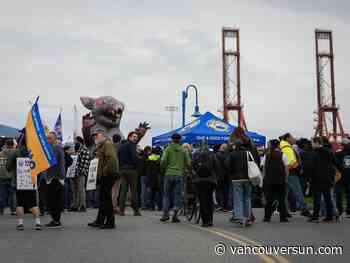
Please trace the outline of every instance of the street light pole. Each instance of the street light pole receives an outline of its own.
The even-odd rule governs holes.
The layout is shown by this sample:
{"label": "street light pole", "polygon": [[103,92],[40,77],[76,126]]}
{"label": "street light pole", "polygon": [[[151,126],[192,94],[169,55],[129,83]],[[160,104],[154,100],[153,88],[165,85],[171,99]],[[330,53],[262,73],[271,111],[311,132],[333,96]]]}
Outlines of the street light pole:
{"label": "street light pole", "polygon": [[165,109],[165,111],[170,112],[171,124],[171,130],[175,129],[174,128],[174,112],[178,112],[178,108],[179,109],[177,106],[166,106]]}
{"label": "street light pole", "polygon": [[194,109],[194,114],[193,112],[192,117],[200,117],[201,115],[199,110],[198,101],[198,91],[196,86],[192,84],[191,84],[186,87],[186,88],[187,89],[182,92],[182,127],[186,126],[185,125],[186,106],[186,100],[188,97],[188,92],[190,88],[193,88],[195,90],[196,102]]}

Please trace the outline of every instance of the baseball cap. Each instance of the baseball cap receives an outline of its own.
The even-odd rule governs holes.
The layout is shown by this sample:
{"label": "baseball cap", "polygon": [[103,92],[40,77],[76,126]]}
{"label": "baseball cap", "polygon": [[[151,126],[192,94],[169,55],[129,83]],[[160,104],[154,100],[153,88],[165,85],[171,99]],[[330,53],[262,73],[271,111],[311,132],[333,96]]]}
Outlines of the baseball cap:
{"label": "baseball cap", "polygon": [[92,136],[96,135],[100,133],[102,134],[106,134],[106,130],[105,129],[101,127],[96,127],[98,128],[93,129],[91,133],[91,137]]}
{"label": "baseball cap", "polygon": [[182,136],[180,134],[176,133],[174,133],[171,137],[172,140],[179,140],[177,141],[181,140]]}

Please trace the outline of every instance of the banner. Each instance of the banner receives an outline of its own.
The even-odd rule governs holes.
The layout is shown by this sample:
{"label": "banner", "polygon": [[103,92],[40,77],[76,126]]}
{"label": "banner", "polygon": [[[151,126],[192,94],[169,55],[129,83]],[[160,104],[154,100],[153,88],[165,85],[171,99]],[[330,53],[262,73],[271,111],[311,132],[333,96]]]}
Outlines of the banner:
{"label": "banner", "polygon": [[58,117],[54,126],[54,131],[55,131],[57,135],[57,139],[61,142],[63,142],[63,138],[62,125],[61,112],[60,112]]}
{"label": "banner", "polygon": [[73,161],[72,165],[68,167],[66,175],[66,178],[74,178],[76,173],[76,170],[77,166],[76,168],[77,160],[77,155],[73,155],[71,156],[73,160]]}
{"label": "banner", "polygon": [[36,181],[36,177],[34,183],[31,173],[31,166],[32,160],[29,158],[17,158],[17,190],[36,190],[37,188]]}
{"label": "banner", "polygon": [[36,177],[40,173],[57,164],[57,160],[55,155],[51,146],[48,142],[41,119],[38,104],[38,98],[37,98],[30,111],[27,118],[26,127],[26,139],[27,147],[30,152],[31,156],[30,156],[34,162],[34,166],[32,170],[32,175],[34,181]]}
{"label": "banner", "polygon": [[99,159],[95,158],[90,163],[88,175],[86,191],[92,190],[96,190],[97,174],[98,164],[98,160]]}

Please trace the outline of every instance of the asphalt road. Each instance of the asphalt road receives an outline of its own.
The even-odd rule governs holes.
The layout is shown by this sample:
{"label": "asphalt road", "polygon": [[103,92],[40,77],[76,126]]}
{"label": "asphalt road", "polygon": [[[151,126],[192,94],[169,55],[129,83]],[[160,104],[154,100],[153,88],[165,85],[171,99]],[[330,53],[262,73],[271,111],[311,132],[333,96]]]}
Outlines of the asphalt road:
{"label": "asphalt road", "polygon": [[[43,262],[60,263],[80,262],[84,263],[149,262],[196,262],[200,263],[213,262],[234,262],[243,263],[266,262],[270,263],[309,262],[321,263],[326,262],[349,262],[350,258],[349,250],[350,234],[350,219],[345,219],[340,223],[326,224],[322,223],[318,224],[306,223],[306,219],[296,214],[289,223],[280,224],[277,217],[270,223],[261,222],[263,210],[259,209],[254,212],[257,217],[257,223],[250,228],[242,229],[229,223],[229,213],[219,213],[215,215],[215,228],[205,229],[187,222],[183,218],[180,224],[163,223],[159,222],[160,212],[143,212],[143,217],[134,217],[130,215],[117,218],[117,228],[113,230],[103,230],[87,228],[86,224],[94,219],[97,210],[90,210],[86,213],[63,213],[63,219],[64,229],[36,231],[32,228],[33,220],[28,214],[25,219],[25,231],[21,232],[15,230],[16,221],[14,216],[6,215],[0,217],[0,262],[22,263],[39,263]],[[288,255],[233,255],[233,252],[240,253],[243,246],[300,246],[307,245],[316,247],[334,245],[343,247],[343,255],[324,256]],[[226,249],[221,257],[215,254],[215,247],[220,248],[218,252],[223,252],[223,248],[217,244],[223,244]],[[41,219],[44,224],[49,221],[49,217],[45,217]]]}

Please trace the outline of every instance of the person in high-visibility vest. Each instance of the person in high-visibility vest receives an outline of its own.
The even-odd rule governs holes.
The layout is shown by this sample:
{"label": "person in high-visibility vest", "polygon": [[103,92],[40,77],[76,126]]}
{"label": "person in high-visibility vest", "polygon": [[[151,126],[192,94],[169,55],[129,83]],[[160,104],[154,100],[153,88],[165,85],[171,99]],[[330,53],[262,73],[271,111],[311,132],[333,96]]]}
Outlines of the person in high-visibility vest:
{"label": "person in high-visibility vest", "polygon": [[302,170],[302,165],[298,154],[293,146],[296,144],[296,140],[290,133],[286,133],[286,134],[280,137],[280,148],[283,153],[287,156],[288,160],[289,175],[288,176],[288,188],[293,194],[296,200],[297,209],[300,209],[303,216],[310,217],[311,215],[306,204],[302,190],[299,176]]}

